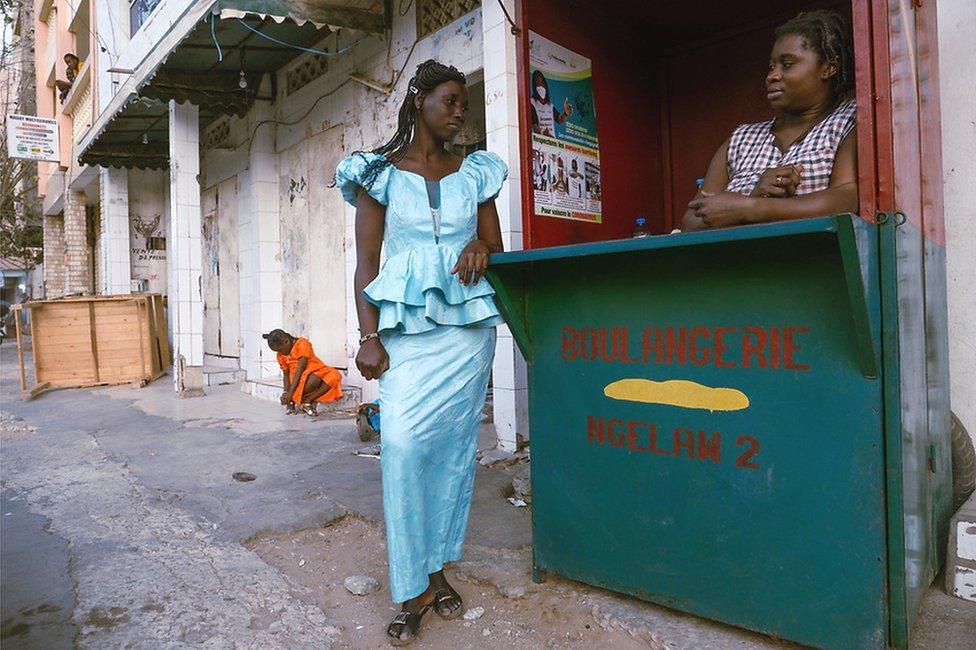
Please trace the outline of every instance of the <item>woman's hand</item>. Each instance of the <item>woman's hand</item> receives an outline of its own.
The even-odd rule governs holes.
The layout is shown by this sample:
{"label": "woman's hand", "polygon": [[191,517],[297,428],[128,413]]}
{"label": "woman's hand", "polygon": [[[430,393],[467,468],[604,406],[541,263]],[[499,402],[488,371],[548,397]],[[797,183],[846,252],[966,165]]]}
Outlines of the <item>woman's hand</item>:
{"label": "woman's hand", "polygon": [[461,283],[465,285],[472,284],[476,286],[487,268],[490,251],[487,245],[479,239],[474,239],[462,250],[457,262],[452,270],[452,274],[457,274]]}
{"label": "woman's hand", "polygon": [[282,393],[280,397],[280,403],[283,405],[287,405],[291,400],[291,394],[287,391]]}
{"label": "woman's hand", "polygon": [[356,357],[356,365],[363,377],[368,380],[377,379],[389,368],[389,357],[387,352],[378,338],[374,338],[367,341],[361,345]]}
{"label": "woman's hand", "polygon": [[797,187],[801,184],[803,165],[787,165],[764,170],[751,196],[763,198],[787,198],[795,196]]}
{"label": "woman's hand", "polygon": [[689,208],[694,214],[706,227],[719,228],[744,224],[750,222],[749,218],[754,211],[756,199],[734,192],[723,191],[718,193],[701,192],[701,196],[688,203]]}

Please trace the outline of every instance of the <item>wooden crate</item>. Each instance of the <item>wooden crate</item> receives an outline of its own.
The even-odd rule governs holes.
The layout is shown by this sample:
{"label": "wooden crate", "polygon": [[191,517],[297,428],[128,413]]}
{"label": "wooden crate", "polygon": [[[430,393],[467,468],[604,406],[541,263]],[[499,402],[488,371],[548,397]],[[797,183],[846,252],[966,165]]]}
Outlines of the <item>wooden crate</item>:
{"label": "wooden crate", "polygon": [[[144,386],[164,373],[171,363],[162,295],[157,294],[134,294],[118,296],[96,296],[32,302],[14,306],[22,391],[31,398],[47,388],[87,387],[137,382]],[[21,313],[23,309],[31,309],[32,347],[35,385],[28,387],[24,357],[24,338],[21,332]]]}

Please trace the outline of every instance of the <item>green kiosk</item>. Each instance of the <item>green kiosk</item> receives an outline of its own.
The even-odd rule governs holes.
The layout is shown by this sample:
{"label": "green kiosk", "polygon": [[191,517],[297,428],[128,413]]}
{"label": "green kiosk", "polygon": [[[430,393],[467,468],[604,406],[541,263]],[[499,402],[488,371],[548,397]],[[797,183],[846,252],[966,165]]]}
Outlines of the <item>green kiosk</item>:
{"label": "green kiosk", "polygon": [[900,369],[897,266],[899,250],[920,243],[914,230],[902,228],[902,215],[881,215],[879,225],[848,214],[759,226],[538,249],[492,256],[489,277],[513,335],[528,364],[533,504],[533,558],[537,580],[549,572],[725,622],[818,647],[877,648],[903,644],[889,632],[890,617],[902,616],[906,633],[917,600],[934,573],[939,524],[948,516],[949,484],[948,451],[911,431],[901,396],[907,384]]}

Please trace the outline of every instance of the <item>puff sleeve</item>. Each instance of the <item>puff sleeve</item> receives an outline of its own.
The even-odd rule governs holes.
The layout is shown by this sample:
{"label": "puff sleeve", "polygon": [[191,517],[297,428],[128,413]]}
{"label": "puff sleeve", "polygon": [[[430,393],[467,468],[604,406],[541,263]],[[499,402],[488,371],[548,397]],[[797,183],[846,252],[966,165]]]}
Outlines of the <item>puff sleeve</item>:
{"label": "puff sleeve", "polygon": [[475,151],[469,155],[467,159],[468,163],[467,167],[477,184],[477,200],[479,204],[487,201],[496,197],[508,175],[508,168],[504,161],[496,154],[485,151]]}
{"label": "puff sleeve", "polygon": [[393,164],[385,163],[367,188],[364,184],[367,169],[371,163],[385,159],[380,155],[364,152],[356,152],[342,160],[335,171],[335,179],[344,199],[355,207],[360,188],[364,189],[378,202],[383,205],[388,205],[388,188],[393,168]]}

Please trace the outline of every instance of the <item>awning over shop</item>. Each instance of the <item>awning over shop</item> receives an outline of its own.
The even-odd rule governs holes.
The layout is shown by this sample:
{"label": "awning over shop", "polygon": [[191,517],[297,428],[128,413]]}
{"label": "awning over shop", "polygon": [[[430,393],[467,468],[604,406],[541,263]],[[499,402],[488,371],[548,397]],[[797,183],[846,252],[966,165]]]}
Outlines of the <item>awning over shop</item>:
{"label": "awning over shop", "polygon": [[321,25],[327,25],[334,29],[342,27],[373,33],[381,33],[389,27],[389,13],[385,0],[333,0],[329,1],[313,0],[220,0],[216,3],[222,17],[231,16],[235,12],[271,18],[280,21],[282,17],[286,17],[299,24],[309,21]]}
{"label": "awning over shop", "polygon": [[201,126],[222,115],[245,115],[255,99],[261,75],[277,71],[308,48],[313,48],[335,29],[346,28],[367,32],[381,32],[389,22],[388,4],[383,0],[335,0],[330,3],[291,0],[201,0],[186,13],[126,83],[79,145],[81,164],[134,168],[164,168],[168,166],[168,101],[189,102],[199,106]]}

